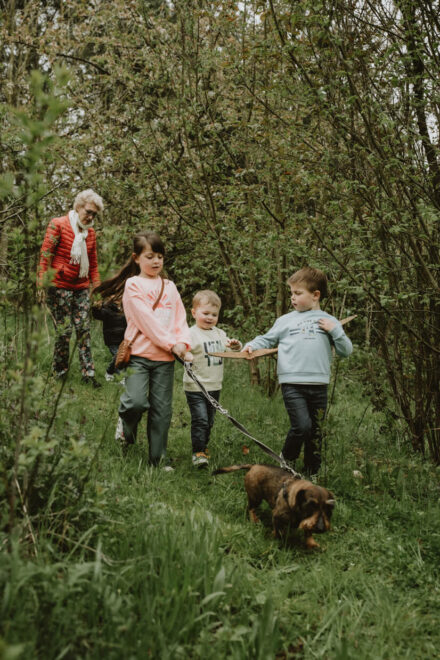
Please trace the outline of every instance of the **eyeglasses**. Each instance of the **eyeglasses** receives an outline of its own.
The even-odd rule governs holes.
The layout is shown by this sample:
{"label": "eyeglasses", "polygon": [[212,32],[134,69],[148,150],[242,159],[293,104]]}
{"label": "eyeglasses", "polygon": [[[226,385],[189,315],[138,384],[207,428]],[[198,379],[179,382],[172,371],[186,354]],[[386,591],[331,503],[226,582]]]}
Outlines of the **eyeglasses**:
{"label": "eyeglasses", "polygon": [[95,211],[87,209],[84,209],[85,214],[92,217],[93,218],[95,218],[96,217],[98,213]]}

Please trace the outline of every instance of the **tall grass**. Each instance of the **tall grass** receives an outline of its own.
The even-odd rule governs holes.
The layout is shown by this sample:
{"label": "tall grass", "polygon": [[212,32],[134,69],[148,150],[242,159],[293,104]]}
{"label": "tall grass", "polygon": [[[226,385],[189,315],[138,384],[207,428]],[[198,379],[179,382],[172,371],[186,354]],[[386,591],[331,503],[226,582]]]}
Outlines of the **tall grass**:
{"label": "tall grass", "polygon": [[[36,556],[26,535],[13,539],[11,550],[0,555],[0,633],[0,657],[33,658],[299,658],[440,658],[439,579],[440,528],[439,471],[414,457],[398,427],[390,424],[386,414],[373,411],[357,379],[354,362],[341,363],[335,397],[326,426],[325,462],[320,480],[333,490],[337,499],[332,531],[320,537],[321,551],[307,552],[299,539],[289,546],[271,538],[269,511],[262,511],[263,524],[253,525],[246,519],[246,501],[241,473],[212,477],[210,471],[195,471],[190,464],[189,416],[181,386],[181,366],[176,366],[174,413],[168,446],[176,470],[170,474],[149,467],[143,438],[145,422],[137,444],[124,457],[113,438],[120,386],[106,383],[101,391],[89,390],[80,383],[75,358],[50,438],[64,438],[67,430],[81,428],[71,452],[87,450],[88,472],[75,502],[74,516],[62,510],[49,515],[40,510],[32,519],[39,548]],[[247,364],[227,363],[222,404],[259,438],[279,452],[288,420],[279,393],[270,399],[248,385]],[[249,442],[225,418],[217,417],[211,441],[211,467],[241,462],[267,462],[260,449],[251,445],[245,457],[241,447]],[[98,370],[101,375],[108,355],[99,340],[99,325],[94,339]],[[42,370],[49,368],[49,348],[41,360]],[[52,384],[48,403],[56,394],[56,384]],[[69,484],[57,483],[58,495]],[[56,526],[51,515],[62,516]]]}

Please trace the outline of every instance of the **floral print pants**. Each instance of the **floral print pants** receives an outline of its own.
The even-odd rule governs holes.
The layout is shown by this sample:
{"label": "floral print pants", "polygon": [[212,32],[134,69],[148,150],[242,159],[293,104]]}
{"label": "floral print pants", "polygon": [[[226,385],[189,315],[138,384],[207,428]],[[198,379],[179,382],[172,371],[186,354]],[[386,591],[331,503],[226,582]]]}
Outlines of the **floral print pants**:
{"label": "floral print pants", "polygon": [[47,296],[47,303],[53,319],[56,333],[53,362],[53,369],[56,376],[61,376],[67,372],[69,363],[69,343],[74,326],[76,334],[81,371],[83,376],[94,376],[95,371],[91,351],[90,324],[89,318],[90,312],[90,297],[88,289],[74,290],[50,287]]}

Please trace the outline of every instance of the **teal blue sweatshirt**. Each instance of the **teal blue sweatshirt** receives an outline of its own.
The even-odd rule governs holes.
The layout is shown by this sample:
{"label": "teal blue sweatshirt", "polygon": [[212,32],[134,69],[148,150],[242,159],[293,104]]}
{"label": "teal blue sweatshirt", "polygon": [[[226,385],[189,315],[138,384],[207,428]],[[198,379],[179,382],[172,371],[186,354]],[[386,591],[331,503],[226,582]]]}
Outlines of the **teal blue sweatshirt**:
{"label": "teal blue sweatshirt", "polygon": [[[337,355],[344,357],[348,356],[352,351],[352,343],[343,330],[342,326],[336,318],[321,310],[312,310],[304,312],[293,311],[278,318],[270,330],[265,334],[257,337],[247,344],[254,350],[262,348],[271,348],[278,345],[278,365],[277,370],[279,383],[304,384],[328,384],[330,379],[330,370],[332,358],[331,346],[334,345]],[[318,322],[322,318],[329,318],[337,324],[331,332],[327,333],[319,327]]]}

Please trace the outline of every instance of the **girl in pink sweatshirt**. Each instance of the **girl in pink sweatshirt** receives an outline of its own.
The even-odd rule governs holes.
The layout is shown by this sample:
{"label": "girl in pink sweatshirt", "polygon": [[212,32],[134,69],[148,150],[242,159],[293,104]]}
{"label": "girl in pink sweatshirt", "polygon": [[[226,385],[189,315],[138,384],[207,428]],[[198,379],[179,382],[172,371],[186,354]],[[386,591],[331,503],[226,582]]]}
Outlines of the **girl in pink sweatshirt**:
{"label": "girl in pink sweatshirt", "polygon": [[[150,462],[154,465],[165,462],[168,433],[171,419],[175,355],[191,360],[189,330],[182,301],[174,283],[162,276],[165,248],[159,236],[153,232],[141,232],[134,237],[132,256],[113,280],[125,284],[122,302],[127,324],[125,339],[131,341],[131,356],[124,391],[120,400],[118,424],[115,437],[125,446],[135,443],[138,425],[144,412],[148,410],[147,429]],[[165,469],[173,469],[165,465]]]}

